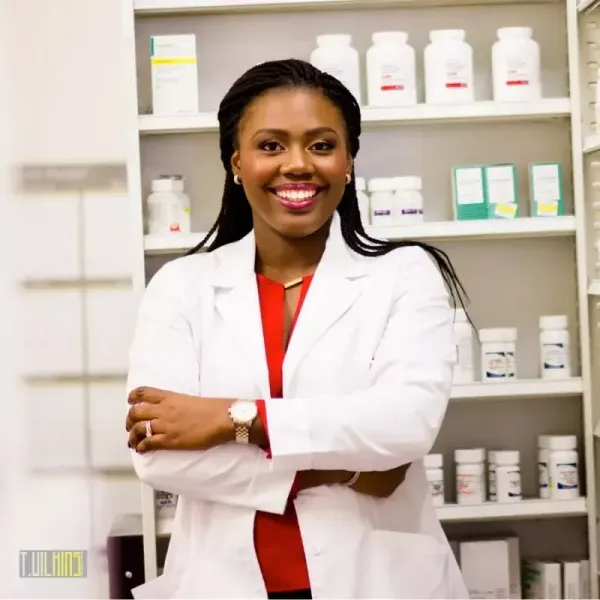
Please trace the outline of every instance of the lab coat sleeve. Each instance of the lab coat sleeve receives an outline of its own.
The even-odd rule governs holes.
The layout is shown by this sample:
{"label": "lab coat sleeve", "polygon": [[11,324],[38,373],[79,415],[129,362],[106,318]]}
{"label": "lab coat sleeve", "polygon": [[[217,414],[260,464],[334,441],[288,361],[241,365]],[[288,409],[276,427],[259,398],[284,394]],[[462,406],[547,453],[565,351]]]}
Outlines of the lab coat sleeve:
{"label": "lab coat sleeve", "polygon": [[[273,470],[272,463],[261,448],[253,446],[242,446],[231,443],[203,451],[159,450],[140,455],[132,451],[133,464],[139,479],[156,489],[196,499],[239,506],[279,514],[284,512],[295,475],[295,470]],[[142,300],[130,354],[130,364],[127,387],[128,393],[137,387],[148,386],[191,395],[200,395],[200,369],[199,342],[194,338],[188,316],[190,310],[200,310],[199,302],[193,300],[193,287],[190,282],[194,275],[186,265],[189,257],[174,261],[164,266],[151,281]]]}
{"label": "lab coat sleeve", "polygon": [[449,305],[449,296],[440,273],[425,251],[419,248],[406,248],[394,251],[398,266],[393,298],[387,322],[372,362],[370,385],[366,389],[352,393],[336,395],[329,394],[310,398],[286,398],[284,402],[276,400],[266,400],[272,458],[275,468],[303,470],[339,469],[357,471],[384,471],[423,458],[431,449],[442,423],[451,390],[452,367],[455,359],[453,340],[453,311]]}

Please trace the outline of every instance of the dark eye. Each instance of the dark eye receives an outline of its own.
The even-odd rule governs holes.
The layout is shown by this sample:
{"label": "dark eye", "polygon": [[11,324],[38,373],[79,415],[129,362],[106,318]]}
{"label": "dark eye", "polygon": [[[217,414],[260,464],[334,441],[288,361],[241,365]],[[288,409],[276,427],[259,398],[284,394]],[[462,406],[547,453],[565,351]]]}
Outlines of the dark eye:
{"label": "dark eye", "polygon": [[311,147],[314,151],[319,152],[328,152],[334,149],[335,145],[330,142],[324,141],[318,141]]}
{"label": "dark eye", "polygon": [[262,142],[259,144],[259,148],[267,152],[276,152],[282,149],[282,147],[280,143],[274,140],[269,140]]}

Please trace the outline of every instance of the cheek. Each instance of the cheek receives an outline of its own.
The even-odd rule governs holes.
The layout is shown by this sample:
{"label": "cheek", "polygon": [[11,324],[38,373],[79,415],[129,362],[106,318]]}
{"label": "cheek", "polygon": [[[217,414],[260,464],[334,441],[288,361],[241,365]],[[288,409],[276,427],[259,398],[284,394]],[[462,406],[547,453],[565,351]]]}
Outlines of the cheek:
{"label": "cheek", "polygon": [[241,176],[247,185],[254,187],[261,187],[273,180],[273,176],[279,171],[279,162],[272,157],[258,156],[250,155],[247,160],[242,161],[240,167]]}

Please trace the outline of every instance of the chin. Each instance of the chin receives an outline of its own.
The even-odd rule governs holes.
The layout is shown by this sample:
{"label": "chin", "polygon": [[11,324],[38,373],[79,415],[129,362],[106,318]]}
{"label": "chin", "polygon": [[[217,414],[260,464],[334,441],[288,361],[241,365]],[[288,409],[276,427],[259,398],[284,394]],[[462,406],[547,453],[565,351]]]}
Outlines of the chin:
{"label": "chin", "polygon": [[322,217],[311,213],[301,215],[291,215],[286,218],[279,219],[271,225],[283,236],[297,239],[307,237],[319,231],[329,220],[329,216]]}

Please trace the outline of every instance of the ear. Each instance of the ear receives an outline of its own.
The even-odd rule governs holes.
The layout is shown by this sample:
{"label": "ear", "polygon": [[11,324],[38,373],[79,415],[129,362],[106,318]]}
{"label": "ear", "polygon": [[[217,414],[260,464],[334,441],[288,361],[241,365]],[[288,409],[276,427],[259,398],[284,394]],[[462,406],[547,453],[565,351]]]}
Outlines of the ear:
{"label": "ear", "polygon": [[348,154],[347,163],[347,173],[351,175],[353,168],[353,160],[350,154]]}
{"label": "ear", "polygon": [[232,171],[234,175],[240,175],[241,168],[240,165],[240,155],[239,150],[235,150],[231,158],[231,163]]}

